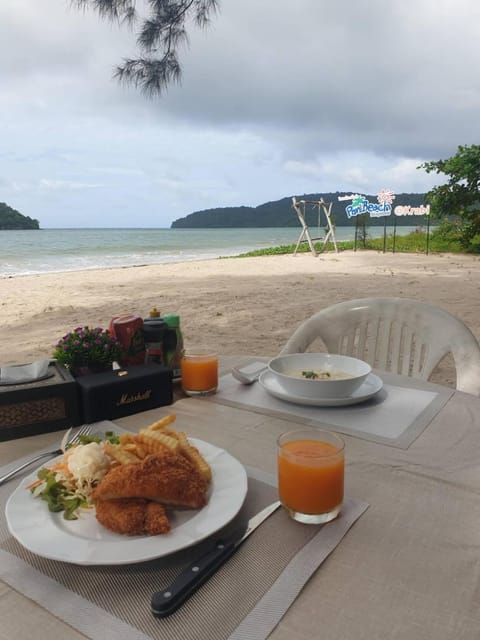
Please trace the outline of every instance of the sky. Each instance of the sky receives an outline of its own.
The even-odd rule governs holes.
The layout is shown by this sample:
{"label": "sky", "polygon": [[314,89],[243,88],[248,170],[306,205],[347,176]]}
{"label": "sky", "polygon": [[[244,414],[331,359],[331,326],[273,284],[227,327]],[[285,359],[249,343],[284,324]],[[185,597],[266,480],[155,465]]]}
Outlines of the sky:
{"label": "sky", "polygon": [[39,221],[42,228],[112,227],[169,227],[171,222],[201,209],[232,206],[254,206],[289,196],[333,191],[375,194],[385,188],[398,192],[424,192],[447,179],[417,168],[422,162],[452,157],[460,145],[478,144],[480,101],[480,2],[474,0],[223,0],[208,29],[189,28],[189,46],[181,49],[182,81],[154,100],[113,80],[113,70],[124,58],[136,56],[135,32],[101,20],[94,11],[78,11],[66,0],[0,0],[0,201]]}

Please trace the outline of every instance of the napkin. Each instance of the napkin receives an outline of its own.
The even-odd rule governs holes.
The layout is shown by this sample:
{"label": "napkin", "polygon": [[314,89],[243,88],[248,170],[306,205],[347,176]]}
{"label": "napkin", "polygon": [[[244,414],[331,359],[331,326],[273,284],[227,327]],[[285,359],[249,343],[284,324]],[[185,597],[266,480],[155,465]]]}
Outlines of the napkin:
{"label": "napkin", "polygon": [[5,385],[22,384],[32,382],[49,377],[54,374],[48,374],[49,360],[38,360],[28,364],[22,365],[17,365],[0,367],[0,385]]}

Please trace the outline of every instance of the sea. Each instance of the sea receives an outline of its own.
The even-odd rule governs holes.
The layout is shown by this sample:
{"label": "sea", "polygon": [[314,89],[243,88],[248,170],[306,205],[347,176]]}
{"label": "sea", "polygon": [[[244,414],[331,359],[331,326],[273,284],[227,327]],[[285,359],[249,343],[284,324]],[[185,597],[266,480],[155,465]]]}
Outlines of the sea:
{"label": "sea", "polygon": [[[276,228],[166,229],[158,228],[125,229],[105,228],[71,229],[10,230],[0,231],[0,277],[62,272],[192,261],[239,255],[248,251],[297,243],[301,233],[301,227]],[[336,228],[336,241],[354,240],[355,230],[353,226]],[[382,227],[368,227],[369,237],[383,237],[384,231]],[[416,230],[414,226],[396,227],[396,235],[403,235]],[[324,230],[310,227],[311,238],[323,238]],[[393,229],[386,228],[386,233],[393,233]]]}

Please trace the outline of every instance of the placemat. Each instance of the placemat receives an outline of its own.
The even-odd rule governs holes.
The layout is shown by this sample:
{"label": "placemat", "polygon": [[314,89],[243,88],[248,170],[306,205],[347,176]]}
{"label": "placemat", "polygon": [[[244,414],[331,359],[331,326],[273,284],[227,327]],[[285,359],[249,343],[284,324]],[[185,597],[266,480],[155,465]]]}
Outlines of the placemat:
{"label": "placemat", "polygon": [[207,397],[209,401],[241,408],[246,407],[251,411],[289,419],[302,424],[315,427],[326,427],[342,433],[378,443],[405,449],[419,436],[452,395],[453,390],[447,389],[422,389],[398,383],[385,383],[383,387],[373,398],[361,403],[347,406],[321,407],[303,406],[278,399],[270,395],[260,384],[244,385],[240,383],[229,373],[220,378],[217,393]]}
{"label": "placemat", "polygon": [[[310,577],[340,542],[349,529],[368,507],[368,503],[347,498],[341,514],[335,521],[323,526],[302,525],[292,521],[284,510],[279,510],[262,524],[223,567],[173,615],[164,619],[155,618],[149,610],[152,592],[166,587],[178,573],[209,545],[209,541],[162,559],[132,565],[87,567],[44,559],[26,550],[8,533],[4,511],[8,497],[17,484],[17,480],[0,487],[0,577],[9,585],[33,600],[92,640],[116,640],[120,637],[136,640],[167,638],[178,640],[262,640],[270,634]],[[273,478],[254,469],[248,469],[249,487],[246,500],[238,516],[223,530],[226,534],[278,497]]]}

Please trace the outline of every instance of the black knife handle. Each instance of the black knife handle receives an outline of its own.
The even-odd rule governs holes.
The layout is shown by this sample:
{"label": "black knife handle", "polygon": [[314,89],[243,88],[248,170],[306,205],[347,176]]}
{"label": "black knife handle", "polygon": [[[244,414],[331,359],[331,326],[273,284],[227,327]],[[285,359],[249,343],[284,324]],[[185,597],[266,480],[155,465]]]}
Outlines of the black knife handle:
{"label": "black knife handle", "polygon": [[153,593],[151,601],[151,608],[154,615],[161,617],[166,617],[170,615],[200,586],[231,556],[236,548],[235,540],[218,540],[212,549],[208,551],[202,556],[198,558],[179,574],[179,575],[166,589]]}

